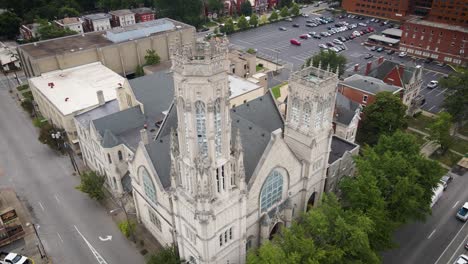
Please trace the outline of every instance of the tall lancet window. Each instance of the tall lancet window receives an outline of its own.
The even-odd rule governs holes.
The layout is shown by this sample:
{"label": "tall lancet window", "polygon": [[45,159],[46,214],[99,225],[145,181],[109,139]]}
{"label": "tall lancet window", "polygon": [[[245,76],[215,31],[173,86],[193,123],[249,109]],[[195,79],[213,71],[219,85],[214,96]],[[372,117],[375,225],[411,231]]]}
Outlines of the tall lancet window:
{"label": "tall lancet window", "polygon": [[217,157],[221,156],[221,149],[222,151],[221,145],[222,137],[221,118],[221,102],[219,98],[215,101],[214,107],[215,131],[216,131],[215,138],[215,143],[216,155]]}
{"label": "tall lancet window", "polygon": [[205,124],[206,116],[205,105],[202,101],[198,101],[195,103],[196,113],[196,118],[197,138],[198,148],[200,153],[204,156],[207,156],[207,149],[208,151],[207,145],[206,126],[206,122]]}
{"label": "tall lancet window", "polygon": [[180,105],[184,114],[183,113],[185,132],[185,139],[184,137],[186,148],[186,152],[189,156],[190,155],[190,151],[189,140],[187,137],[189,134],[189,112],[188,114],[185,108],[185,103],[182,97],[180,97],[178,102]]}
{"label": "tall lancet window", "polygon": [[298,99],[296,98],[295,97],[292,101],[291,114],[291,118],[293,122],[298,123],[299,121],[299,110],[300,104]]}
{"label": "tall lancet window", "polygon": [[304,105],[303,110],[303,124],[305,128],[309,128],[310,126],[311,112],[311,108],[310,103],[306,102]]}
{"label": "tall lancet window", "polygon": [[315,128],[320,128],[321,126],[323,114],[323,103],[321,102],[317,104],[317,108],[315,118]]}

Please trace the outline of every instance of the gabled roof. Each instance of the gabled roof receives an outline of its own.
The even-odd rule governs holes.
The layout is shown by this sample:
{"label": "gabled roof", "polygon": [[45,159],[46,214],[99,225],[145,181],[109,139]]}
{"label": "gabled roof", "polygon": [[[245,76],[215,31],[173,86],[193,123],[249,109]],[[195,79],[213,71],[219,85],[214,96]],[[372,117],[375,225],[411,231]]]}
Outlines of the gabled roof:
{"label": "gabled roof", "polygon": [[377,93],[386,91],[395,93],[403,88],[394,85],[390,85],[377,78],[355,74],[341,82],[340,83],[353,88],[363,91],[367,93],[376,95]]}
{"label": "gabled roof", "polygon": [[348,151],[349,152],[358,147],[359,146],[355,144],[336,136],[333,136],[332,138],[331,151],[329,157],[328,163],[331,164],[335,162],[337,160],[343,157],[344,153]]}
{"label": "gabled roof", "polygon": [[93,109],[80,114],[75,116],[75,119],[85,127],[88,127],[90,122],[93,120],[115,113],[119,111],[119,106],[118,101],[115,99],[110,101],[105,103],[105,104]]}
{"label": "gabled roof", "polygon": [[[283,127],[283,121],[271,94],[268,93],[263,96],[235,108],[231,109],[231,134],[233,142],[237,130],[239,130],[244,150],[244,163],[247,183],[249,181],[270,139],[272,132]],[[177,129],[177,113],[175,107],[171,107],[167,116],[164,121],[156,139],[145,146],[156,171],[164,188],[170,187],[170,168],[171,164],[170,155],[170,134],[171,128]]]}
{"label": "gabled roof", "polygon": [[354,117],[356,113],[356,111],[360,106],[359,104],[349,99],[343,95],[339,93],[337,93],[335,105],[334,121],[341,124],[347,125],[351,122]]}
{"label": "gabled roof", "polygon": [[410,66],[402,65],[397,62],[386,60],[385,59],[382,63],[371,70],[368,75],[376,78],[382,80],[395,68],[399,69],[400,67],[403,72],[403,73],[400,77],[400,78],[404,84],[408,84],[413,74],[416,70],[416,68]]}

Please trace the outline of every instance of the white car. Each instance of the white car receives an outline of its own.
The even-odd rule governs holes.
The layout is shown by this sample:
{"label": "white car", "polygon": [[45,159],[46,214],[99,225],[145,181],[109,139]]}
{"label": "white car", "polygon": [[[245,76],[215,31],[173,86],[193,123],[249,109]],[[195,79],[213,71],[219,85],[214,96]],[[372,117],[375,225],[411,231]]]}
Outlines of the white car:
{"label": "white car", "polygon": [[27,257],[14,253],[8,253],[4,259],[4,260],[6,263],[19,264],[30,264],[31,262]]}
{"label": "white car", "polygon": [[337,39],[334,39],[333,42],[334,43],[341,45],[343,44],[343,42]]}
{"label": "white car", "polygon": [[364,23],[360,23],[357,25],[364,27],[368,26]]}
{"label": "white car", "polygon": [[408,54],[405,52],[400,52],[398,56],[400,57],[404,57]]}
{"label": "white car", "polygon": [[328,49],[328,47],[324,44],[319,44],[319,47],[322,49]]}
{"label": "white car", "polygon": [[454,264],[467,264],[468,262],[468,256],[467,256],[463,254],[461,255],[460,255],[456,261],[455,260]]}
{"label": "white car", "polygon": [[291,21],[293,21],[292,18],[286,18],[285,21],[293,22]]}
{"label": "white car", "polygon": [[360,36],[361,35],[360,32],[356,31],[354,31],[353,34],[355,36]]}
{"label": "white car", "polygon": [[304,13],[301,15],[304,17],[309,17],[309,15]]}
{"label": "white car", "polygon": [[433,80],[429,82],[427,86],[428,88],[432,89],[437,87],[438,85],[438,81]]}

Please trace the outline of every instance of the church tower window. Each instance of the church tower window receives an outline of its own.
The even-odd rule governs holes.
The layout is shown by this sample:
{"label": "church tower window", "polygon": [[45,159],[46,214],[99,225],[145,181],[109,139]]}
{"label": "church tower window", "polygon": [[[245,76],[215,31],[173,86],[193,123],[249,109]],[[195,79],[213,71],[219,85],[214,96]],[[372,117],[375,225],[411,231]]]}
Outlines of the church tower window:
{"label": "church tower window", "polygon": [[221,152],[222,150],[221,145],[222,137],[221,118],[221,103],[219,97],[215,102],[214,106],[215,130],[215,143],[216,155],[217,157],[221,156]]}
{"label": "church tower window", "polygon": [[206,126],[205,122],[206,118],[205,104],[201,101],[197,101],[195,104],[196,112],[196,119],[197,135],[197,139],[199,151],[202,155],[206,157],[207,155],[208,148],[207,143],[206,130]]}
{"label": "church tower window", "polygon": [[303,123],[304,127],[309,128],[310,126],[311,108],[310,103],[306,102],[304,105],[303,110]]}
{"label": "church tower window", "polygon": [[281,200],[282,196],[283,186],[283,176],[278,169],[274,169],[266,179],[261,191],[260,199],[261,211],[265,211],[271,207],[272,205]]}
{"label": "church tower window", "polygon": [[295,97],[292,101],[291,114],[292,121],[296,123],[299,121],[299,110],[300,104],[298,99],[296,98]]}
{"label": "church tower window", "polygon": [[147,197],[154,203],[156,203],[156,192],[154,184],[146,168],[142,167],[139,170],[140,177],[142,178],[144,190]]}
{"label": "church tower window", "polygon": [[315,128],[320,128],[322,124],[323,112],[323,103],[318,103],[317,105],[317,109],[315,117]]}

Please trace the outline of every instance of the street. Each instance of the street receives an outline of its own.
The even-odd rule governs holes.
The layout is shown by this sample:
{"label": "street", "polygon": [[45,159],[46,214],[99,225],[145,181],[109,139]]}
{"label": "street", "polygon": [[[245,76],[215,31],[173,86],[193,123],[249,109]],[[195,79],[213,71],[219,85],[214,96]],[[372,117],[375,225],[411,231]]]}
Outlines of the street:
{"label": "street", "polygon": [[468,192],[465,191],[468,184],[468,175],[460,176],[452,174],[454,178],[442,196],[433,208],[432,215],[424,222],[419,222],[407,225],[399,229],[395,234],[394,238],[398,245],[396,249],[383,253],[383,263],[402,264],[428,263],[440,264],[453,263],[459,255],[467,253],[463,246],[468,238],[468,226],[463,222],[456,218],[456,213],[461,206],[468,200]]}
{"label": "street", "polygon": [[[0,80],[0,187],[10,187],[15,189],[19,197],[30,211],[38,230],[39,235],[43,242],[46,252],[51,258],[53,263],[73,264],[86,263],[113,264],[144,263],[143,257],[132,244],[123,236],[110,216],[98,202],[91,199],[85,194],[74,188],[80,184],[79,176],[74,176],[72,167],[68,157],[59,155],[38,141],[38,132],[27,115],[14,100],[9,92],[8,82],[3,75]],[[99,237],[108,238],[113,237],[103,242]]]}
{"label": "street", "polygon": [[[232,49],[233,48],[244,50],[250,48],[257,49],[257,56],[274,62],[278,62],[284,65],[283,73],[278,76],[275,76],[275,80],[269,82],[269,88],[288,79],[291,70],[295,70],[300,68],[306,60],[320,51],[319,44],[323,44],[329,42],[338,37],[350,35],[355,29],[338,33],[329,37],[323,37],[319,40],[315,39],[299,39],[299,35],[309,32],[319,32],[327,31],[327,27],[333,27],[335,23],[346,20],[349,24],[366,22],[369,18],[362,20],[350,18],[336,19],[335,22],[314,27],[305,27],[307,20],[320,16],[331,16],[330,12],[324,12],[320,14],[314,14],[309,5],[308,11],[309,17],[307,18],[301,16],[294,18],[292,22],[285,21],[281,21],[245,31],[232,34],[229,38]],[[374,59],[382,56],[388,60],[396,61],[409,66],[423,65],[424,69],[423,84],[421,94],[426,97],[426,101],[422,108],[424,110],[436,114],[443,110],[442,105],[446,90],[438,87],[432,90],[427,88],[427,84],[432,80],[438,80],[453,71],[449,66],[439,66],[435,63],[425,63],[420,59],[408,57],[400,58],[397,53],[390,55],[385,52],[378,53],[361,44],[372,34],[378,34],[387,27],[379,24],[371,22],[368,26],[374,27],[375,32],[343,43],[347,49],[339,53],[346,56],[347,60],[346,67],[348,71],[353,69],[355,64],[360,64],[360,68],[365,67],[368,60],[364,59],[365,55],[369,53],[374,55]],[[290,45],[289,40],[295,38],[300,40],[302,46]],[[287,31],[280,31],[278,27],[285,27]],[[355,30],[361,30],[365,28],[360,26]],[[298,28],[291,26],[294,24],[299,24]]]}

